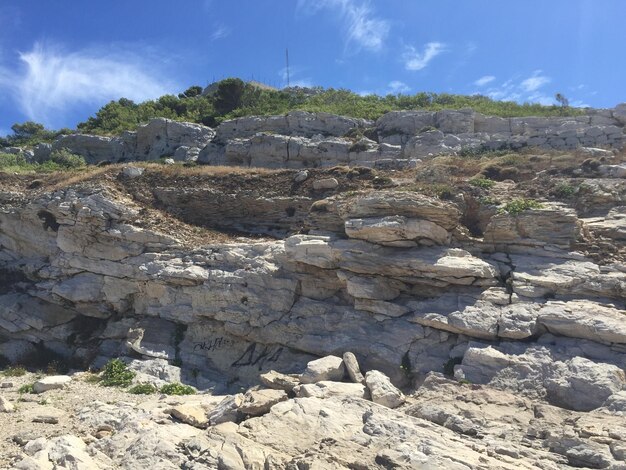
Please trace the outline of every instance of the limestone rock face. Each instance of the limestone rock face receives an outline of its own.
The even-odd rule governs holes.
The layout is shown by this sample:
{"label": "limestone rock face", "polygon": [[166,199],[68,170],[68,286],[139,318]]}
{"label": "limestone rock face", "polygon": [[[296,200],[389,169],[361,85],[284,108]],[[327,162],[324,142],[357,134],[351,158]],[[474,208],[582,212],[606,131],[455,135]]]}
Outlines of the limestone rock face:
{"label": "limestone rock face", "polygon": [[245,117],[223,122],[218,128],[216,139],[222,142],[238,137],[248,137],[262,131],[270,131],[280,135],[311,137],[317,134],[328,136],[343,136],[351,129],[359,127],[365,127],[370,124],[367,121],[339,116],[326,113],[310,113],[302,111],[293,111],[283,116]]}
{"label": "limestone rock face", "polygon": [[202,148],[208,144],[214,136],[215,132],[211,128],[197,124],[187,123],[183,123],[162,118],[152,119],[148,124],[138,127],[136,137],[137,147],[136,154],[138,160],[154,160],[166,156],[177,156],[182,160],[186,160],[186,152],[177,154],[175,151],[180,147],[189,147]]}

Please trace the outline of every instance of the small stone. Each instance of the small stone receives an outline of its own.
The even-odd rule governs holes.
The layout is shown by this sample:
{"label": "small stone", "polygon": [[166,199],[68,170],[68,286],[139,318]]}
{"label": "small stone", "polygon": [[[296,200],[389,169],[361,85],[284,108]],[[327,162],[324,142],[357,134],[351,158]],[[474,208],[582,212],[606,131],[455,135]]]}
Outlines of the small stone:
{"label": "small stone", "polygon": [[58,389],[62,389],[66,387],[72,379],[68,376],[58,375],[60,376],[52,376],[46,377],[37,381],[33,385],[33,391],[36,393],[42,393],[49,390]]}
{"label": "small stone", "polygon": [[164,159],[163,163],[167,165],[171,165],[175,164],[175,160],[172,158],[168,158]]}
{"label": "small stone", "polygon": [[208,426],[208,419],[205,410],[202,408],[197,406],[186,404],[188,405],[183,404],[172,408],[169,410],[169,414],[180,421],[195,427],[203,429]]}
{"label": "small stone", "polygon": [[59,420],[60,419],[56,416],[48,415],[38,415],[40,416],[35,416],[32,421],[36,423],[54,424],[58,424]]}
{"label": "small stone", "polygon": [[0,412],[2,412],[9,413],[14,411],[14,406],[11,404],[9,400],[4,397],[0,396]]}
{"label": "small stone", "polygon": [[406,400],[406,399],[402,392],[395,387],[387,376],[381,372],[374,370],[366,373],[365,380],[371,394],[372,400],[375,403],[391,408],[395,408],[403,404]]}
{"label": "small stone", "polygon": [[336,189],[339,185],[337,179],[333,178],[328,178],[326,179],[320,179],[313,182],[313,188],[316,190]]}
{"label": "small stone", "polygon": [[294,177],[294,182],[299,183],[303,182],[308,178],[309,174],[307,170],[303,170],[298,172],[297,172]]}
{"label": "small stone", "polygon": [[341,381],[345,374],[345,367],[341,358],[331,355],[309,362],[306,369],[301,377],[301,383],[308,384],[323,381]]}
{"label": "small stone", "polygon": [[349,377],[354,383],[358,383],[365,384],[365,379],[361,372],[356,356],[351,352],[345,352],[343,356],[343,362],[347,371]]}
{"label": "small stone", "polygon": [[4,382],[0,383],[0,388],[6,389],[7,388],[12,388],[15,386],[14,382]]}
{"label": "small stone", "polygon": [[95,438],[97,439],[101,439],[110,437],[112,434],[112,432],[103,430],[101,431],[97,431],[94,435]]}

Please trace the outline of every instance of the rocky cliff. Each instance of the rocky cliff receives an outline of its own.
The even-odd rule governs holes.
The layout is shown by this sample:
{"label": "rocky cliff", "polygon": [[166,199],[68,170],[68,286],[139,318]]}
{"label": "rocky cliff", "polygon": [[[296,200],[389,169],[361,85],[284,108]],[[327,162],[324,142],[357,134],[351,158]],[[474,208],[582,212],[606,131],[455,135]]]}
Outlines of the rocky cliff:
{"label": "rocky cliff", "polygon": [[415,160],[437,155],[484,150],[535,148],[561,150],[581,148],[622,148],[624,144],[624,127],[626,123],[626,103],[612,109],[602,110],[588,109],[584,115],[569,117],[527,117],[505,118],[482,115],[471,110],[413,111],[396,111],[387,113],[374,122],[322,113],[295,111],[279,116],[246,117],[224,122],[215,129],[196,124],[178,122],[160,118],[139,127],[136,132],[128,132],[116,137],[74,134],[59,137],[53,144],[43,144],[34,151],[34,159],[44,159],[52,150],[65,148],[84,157],[88,163],[158,160],[162,158],[207,164],[277,168],[304,168],[343,165],[389,168],[404,168],[415,165]]}
{"label": "rocky cliff", "polygon": [[[590,159],[588,153],[530,152],[502,157],[498,164],[516,168],[515,177],[473,187],[466,182],[481,161],[483,179],[495,163],[460,157],[434,157],[406,171],[377,171],[363,166],[300,170],[253,170],[114,165],[68,176],[4,176],[0,182],[0,354],[12,362],[25,362],[41,354],[72,360],[74,365],[98,367],[115,357],[144,359],[143,378],[177,379],[217,395],[259,384],[259,376],[273,370],[296,378],[287,395],[274,401],[257,418],[211,427],[207,434],[187,425],[158,423],[165,407],[140,408],[91,403],[75,418],[91,430],[111,424],[114,433],[91,445],[54,435],[24,450],[34,461],[57,462],[83,453],[103,468],[377,468],[445,468],[558,468],[562,465],[617,469],[624,464],[626,369],[625,185],[623,155],[601,151],[603,161]],[[373,124],[329,116],[308,121],[297,112],[284,118],[262,118],[222,124],[216,133],[197,126],[192,141],[207,143],[199,155],[209,155],[252,166],[271,166],[280,157],[267,142],[286,142],[281,166],[304,166],[295,145],[346,146],[344,133]],[[388,152],[407,153],[425,136],[464,132],[475,137],[488,129],[531,138],[544,125],[535,120],[492,120],[464,112],[402,113],[379,119],[374,150],[348,150],[345,155]],[[366,375],[367,386],[338,382],[343,377],[304,380],[315,358],[352,352]],[[575,131],[578,144],[597,127],[613,146],[621,145],[623,120],[613,111],[585,117],[584,132]],[[171,128],[182,125],[158,120],[167,134],[156,151],[153,139],[141,149],[145,157],[186,147],[187,137]],[[380,370],[409,395],[395,412],[377,402],[375,389],[388,398],[396,388],[373,373]],[[239,417],[257,415],[231,395],[219,406]],[[446,190],[437,185],[444,167],[448,173]],[[434,123],[437,129],[402,138]],[[315,137],[333,128],[334,137]]]}

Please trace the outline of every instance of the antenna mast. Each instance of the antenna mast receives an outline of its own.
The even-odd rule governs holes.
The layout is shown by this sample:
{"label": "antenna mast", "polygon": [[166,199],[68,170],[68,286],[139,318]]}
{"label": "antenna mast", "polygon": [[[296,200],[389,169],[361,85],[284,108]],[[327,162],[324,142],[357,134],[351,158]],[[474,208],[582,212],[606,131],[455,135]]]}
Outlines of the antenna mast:
{"label": "antenna mast", "polygon": [[289,63],[289,59],[288,48],[286,48],[286,66],[287,84],[288,89],[290,86],[290,76]]}

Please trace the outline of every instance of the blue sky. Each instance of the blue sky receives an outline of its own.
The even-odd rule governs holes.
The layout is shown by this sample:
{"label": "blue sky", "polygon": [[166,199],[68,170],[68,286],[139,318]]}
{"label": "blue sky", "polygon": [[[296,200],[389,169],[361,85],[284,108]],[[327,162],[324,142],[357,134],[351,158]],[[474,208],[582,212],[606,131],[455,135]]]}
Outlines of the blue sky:
{"label": "blue sky", "polygon": [[285,86],[285,48],[289,47],[291,84],[347,88],[360,93],[415,93],[421,91],[485,94],[493,98],[553,104],[555,92],[563,93],[576,106],[611,107],[626,100],[626,0],[206,0],[187,0],[175,3],[170,0],[0,0],[0,135],[7,134],[12,123],[35,120],[51,128],[74,127],[111,99],[125,97],[139,101],[181,91],[194,84],[202,85],[231,76],[258,80],[279,87]]}

